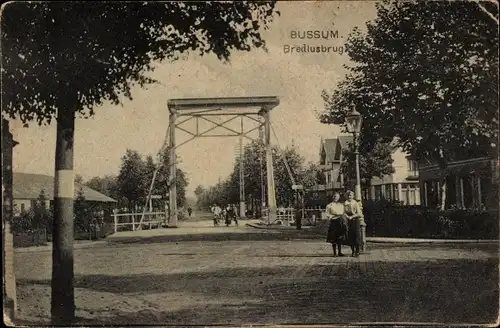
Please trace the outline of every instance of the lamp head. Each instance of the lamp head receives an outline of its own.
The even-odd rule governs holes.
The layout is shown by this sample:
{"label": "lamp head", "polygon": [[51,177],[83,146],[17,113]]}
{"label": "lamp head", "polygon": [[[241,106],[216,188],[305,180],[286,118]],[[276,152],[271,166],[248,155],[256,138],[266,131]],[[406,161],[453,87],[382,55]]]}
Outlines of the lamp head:
{"label": "lamp head", "polygon": [[359,133],[361,129],[362,121],[362,117],[360,113],[356,111],[355,107],[353,105],[351,112],[348,113],[345,118],[345,122],[347,127],[348,132],[353,133]]}

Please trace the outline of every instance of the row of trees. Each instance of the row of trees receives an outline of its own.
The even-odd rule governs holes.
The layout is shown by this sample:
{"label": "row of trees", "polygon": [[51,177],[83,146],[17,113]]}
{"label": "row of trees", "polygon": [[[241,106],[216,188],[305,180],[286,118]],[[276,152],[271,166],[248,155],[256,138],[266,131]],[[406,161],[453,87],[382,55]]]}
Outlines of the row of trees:
{"label": "row of trees", "polygon": [[[119,207],[126,207],[131,210],[138,206],[144,206],[147,198],[155,170],[159,166],[157,174],[155,178],[151,195],[161,195],[165,203],[170,181],[169,158],[168,150],[161,153],[156,161],[150,154],[144,158],[138,151],[127,149],[125,154],[122,158],[119,174],[117,176],[107,175],[103,177],[94,177],[83,183],[87,186],[117,200]],[[184,171],[177,167],[176,181],[177,193],[177,205],[180,207],[185,205],[186,197],[186,188],[189,182]]]}
{"label": "row of trees", "polygon": [[[315,185],[318,181],[317,169],[315,165],[310,163],[306,165],[303,157],[298,154],[295,148],[288,148],[281,150],[277,147],[273,147],[272,151],[277,204],[285,206],[292,204],[294,197],[294,193],[291,187],[293,183],[290,174],[294,177],[296,183],[309,187]],[[263,187],[264,189],[264,202],[267,202],[267,182],[265,148],[262,141],[256,140],[245,146],[243,155],[244,175],[245,178],[244,185],[247,206],[251,209],[259,209],[262,203]],[[226,179],[206,189],[199,185],[195,190],[195,194],[198,200],[197,204],[199,208],[206,209],[215,204],[235,204],[239,203],[239,193],[240,183],[239,179],[240,159],[237,158],[232,172]],[[288,170],[283,159],[286,159],[290,172]]]}
{"label": "row of trees", "polygon": [[[368,23],[366,34],[357,29],[350,34],[346,43],[346,51],[352,63],[344,80],[331,92],[322,92],[327,109],[320,115],[321,122],[343,125],[345,114],[354,106],[364,117],[360,150],[366,160],[375,153],[382,154],[392,142],[421,162],[439,164],[441,171],[441,208],[445,208],[446,194],[446,174],[448,163],[455,160],[491,155],[496,158],[499,120],[498,105],[498,5],[493,2],[408,2],[387,1],[377,4],[377,19]],[[378,172],[386,166],[380,165]]]}

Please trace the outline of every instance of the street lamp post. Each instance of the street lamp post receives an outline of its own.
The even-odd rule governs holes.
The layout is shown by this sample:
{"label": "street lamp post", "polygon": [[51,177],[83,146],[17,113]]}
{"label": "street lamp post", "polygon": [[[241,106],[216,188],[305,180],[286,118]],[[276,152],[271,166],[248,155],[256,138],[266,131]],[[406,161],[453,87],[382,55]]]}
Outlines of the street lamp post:
{"label": "street lamp post", "polygon": [[[345,121],[348,132],[352,133],[354,138],[354,149],[356,168],[356,177],[355,196],[356,200],[362,207],[361,184],[360,178],[359,157],[359,136],[361,129],[362,121],[362,117],[360,113],[353,107],[350,113],[346,115]],[[361,233],[361,250],[362,252],[366,251],[366,225],[363,215],[360,219]]]}

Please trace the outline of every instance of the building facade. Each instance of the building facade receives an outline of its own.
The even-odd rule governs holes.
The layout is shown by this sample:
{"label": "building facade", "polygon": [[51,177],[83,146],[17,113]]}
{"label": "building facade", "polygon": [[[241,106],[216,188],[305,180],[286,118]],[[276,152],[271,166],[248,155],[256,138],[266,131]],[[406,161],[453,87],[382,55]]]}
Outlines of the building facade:
{"label": "building facade", "polygon": [[334,191],[342,191],[345,187],[344,177],[341,173],[341,167],[343,160],[343,151],[349,147],[349,145],[353,140],[353,138],[349,136],[339,136],[338,138],[326,139],[322,139],[320,143],[319,156],[319,166],[320,173],[323,178],[323,183],[317,185],[313,188],[313,192],[319,193],[323,195],[332,195]]}
{"label": "building facade", "polygon": [[395,148],[392,153],[393,165],[394,171],[391,175],[386,175],[381,178],[375,177],[371,179],[369,187],[362,187],[363,199],[378,200],[384,199],[397,201],[401,202],[405,205],[420,205],[421,203],[419,180],[419,169],[417,161],[413,160],[406,152],[399,148]]}
{"label": "building facade", "polygon": [[[37,203],[42,192],[43,192],[45,200],[45,205],[47,208],[51,207],[54,193],[54,177],[45,175],[26,173],[13,172],[13,196],[14,214],[19,215],[25,213]],[[85,201],[96,202],[112,205],[116,204],[116,200],[86,186],[79,183],[75,182],[75,200],[81,194],[85,199]]]}
{"label": "building facade", "polygon": [[[406,153],[399,148],[395,147],[391,155],[393,160],[394,173],[379,178],[375,177],[371,179],[369,186],[362,187],[362,198],[365,200],[381,200],[383,199],[399,201],[406,205],[420,205],[419,169],[418,163],[414,160]],[[320,145],[320,150],[319,167],[324,178],[324,183],[316,185],[312,190],[316,198],[327,197],[331,196],[336,191],[344,191],[348,181],[341,172],[341,167],[344,160],[342,155],[344,150],[349,149],[350,145],[353,141],[352,136],[339,136],[338,138],[330,139],[322,139]]]}
{"label": "building facade", "polygon": [[[429,207],[438,207],[441,202],[441,184],[446,181],[446,197],[445,202],[446,208],[450,208],[455,207],[465,209],[469,209],[473,208],[491,210],[498,210],[499,200],[498,194],[499,172],[500,167],[497,159],[493,159],[490,157],[482,157],[472,159],[450,162],[444,172],[436,165],[429,164],[420,166],[420,187],[423,191],[421,197],[422,204]],[[442,177],[444,173],[445,181]]]}

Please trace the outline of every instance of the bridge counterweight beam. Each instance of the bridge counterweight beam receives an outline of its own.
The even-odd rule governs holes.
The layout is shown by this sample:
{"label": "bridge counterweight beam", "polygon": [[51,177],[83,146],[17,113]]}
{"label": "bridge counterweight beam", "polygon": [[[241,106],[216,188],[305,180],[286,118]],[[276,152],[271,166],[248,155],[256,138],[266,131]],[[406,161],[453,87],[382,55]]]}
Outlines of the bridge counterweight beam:
{"label": "bridge counterweight beam", "polygon": [[271,140],[270,112],[268,109],[264,109],[263,114],[265,120],[264,125],[266,157],[267,189],[267,197],[268,217],[267,215],[268,224],[270,224],[276,220],[277,216],[277,210],[275,188],[273,166],[273,162]]}
{"label": "bridge counterweight beam", "polygon": [[169,193],[168,197],[169,201],[169,218],[168,227],[177,227],[177,200],[176,179],[176,175],[177,171],[176,166],[176,145],[175,134],[176,126],[177,112],[175,108],[169,108],[170,112],[169,121],[170,128],[169,145],[170,146],[169,153],[170,176],[169,189]]}
{"label": "bridge counterweight beam", "polygon": [[239,196],[240,200],[240,204],[239,208],[240,216],[241,218],[245,217],[245,189],[244,166],[244,155],[243,140],[243,136],[245,136],[244,129],[243,120],[244,116],[241,116],[241,133],[239,139],[239,153],[240,157],[239,166],[239,171],[240,185],[239,183],[240,190],[240,194]]}

